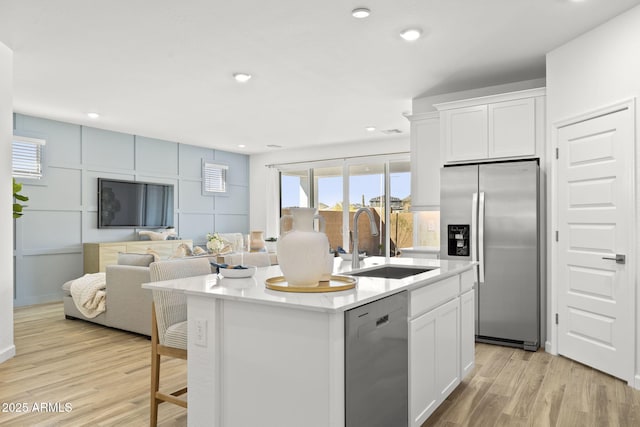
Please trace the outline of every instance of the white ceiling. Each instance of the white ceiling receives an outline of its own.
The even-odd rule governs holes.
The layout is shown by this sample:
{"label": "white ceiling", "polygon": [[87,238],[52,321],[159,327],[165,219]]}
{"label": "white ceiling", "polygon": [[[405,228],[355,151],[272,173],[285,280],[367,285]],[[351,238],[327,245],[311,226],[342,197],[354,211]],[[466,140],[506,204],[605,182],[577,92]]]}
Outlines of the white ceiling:
{"label": "white ceiling", "polygon": [[[16,112],[162,139],[239,152],[254,153],[268,151],[267,144],[277,144],[287,148],[385,138],[381,132],[367,132],[364,127],[374,125],[380,130],[399,129],[408,134],[408,121],[401,115],[411,110],[411,98],[544,77],[545,53],[640,3],[640,0],[587,0],[577,3],[566,0],[201,0],[178,1],[158,0],[0,0],[0,41],[14,50],[14,108]],[[424,29],[424,38],[408,44],[398,36],[399,30],[416,25]],[[352,8],[366,6],[373,12],[370,17],[361,21],[350,16]],[[253,79],[243,85],[232,80],[233,72],[253,73]],[[87,119],[86,112],[100,112],[99,120]]]}

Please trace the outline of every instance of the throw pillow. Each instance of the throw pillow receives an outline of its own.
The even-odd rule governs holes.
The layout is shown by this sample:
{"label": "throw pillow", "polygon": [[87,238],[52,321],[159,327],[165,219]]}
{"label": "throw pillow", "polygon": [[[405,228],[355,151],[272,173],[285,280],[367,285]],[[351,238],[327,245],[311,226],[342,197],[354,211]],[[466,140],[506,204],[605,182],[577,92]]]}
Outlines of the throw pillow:
{"label": "throw pillow", "polygon": [[148,267],[154,260],[154,256],[151,254],[125,253],[120,252],[118,255],[118,264],[121,265],[141,266]]}
{"label": "throw pillow", "polygon": [[151,255],[153,257],[153,261],[151,262],[156,262],[161,260],[161,258],[159,254],[157,252],[150,248],[147,249],[147,254]]}
{"label": "throw pillow", "polygon": [[207,251],[203,249],[203,248],[199,246],[195,246],[193,250],[193,254],[194,256],[199,255],[207,254]]}

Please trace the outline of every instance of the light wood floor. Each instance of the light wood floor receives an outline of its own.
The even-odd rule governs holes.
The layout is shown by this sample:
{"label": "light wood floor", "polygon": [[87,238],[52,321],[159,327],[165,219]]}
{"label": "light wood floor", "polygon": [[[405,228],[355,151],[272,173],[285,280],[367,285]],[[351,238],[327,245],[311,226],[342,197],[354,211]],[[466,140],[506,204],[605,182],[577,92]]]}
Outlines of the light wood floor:
{"label": "light wood floor", "polygon": [[448,427],[463,426],[525,426],[593,427],[640,426],[640,391],[633,389],[620,380],[560,356],[553,356],[541,350],[534,353],[512,348],[476,343],[476,368],[421,427],[444,426]]}
{"label": "light wood floor", "polygon": [[[150,355],[150,341],[145,337],[77,320],[66,320],[63,313],[62,302],[16,309],[14,313],[16,357],[0,364],[0,405],[11,403],[27,403],[28,413],[2,412],[6,408],[0,407],[0,426],[147,426],[149,421]],[[161,387],[177,388],[186,383],[186,362],[168,358],[162,365]],[[186,410],[175,405],[161,404],[159,412],[159,426],[186,426]],[[43,404],[60,404],[62,412],[42,412],[33,412],[33,405]],[[64,412],[65,403],[71,404],[71,411]]]}
{"label": "light wood floor", "polygon": [[[15,309],[15,327],[16,357],[0,365],[0,405],[12,403],[27,403],[29,413],[0,412],[0,426],[148,426],[149,398],[150,344],[146,338],[81,321],[65,320],[61,303]],[[541,351],[532,353],[506,347],[476,344],[476,368],[422,427],[441,426],[451,427],[460,426],[640,426],[640,392],[611,377],[562,357],[555,357]],[[163,366],[163,384],[170,388],[180,386],[186,379],[186,366],[182,360],[168,360]],[[186,426],[186,411],[174,405],[162,404],[159,416],[161,426]],[[63,411],[65,402],[71,405],[71,412],[33,412],[33,405],[59,403]]]}

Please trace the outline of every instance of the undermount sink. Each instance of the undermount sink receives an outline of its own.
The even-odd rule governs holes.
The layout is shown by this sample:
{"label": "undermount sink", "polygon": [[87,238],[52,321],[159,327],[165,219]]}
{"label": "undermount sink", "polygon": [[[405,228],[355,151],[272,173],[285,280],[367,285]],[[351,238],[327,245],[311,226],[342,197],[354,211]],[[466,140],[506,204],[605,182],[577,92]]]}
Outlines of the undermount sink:
{"label": "undermount sink", "polygon": [[353,272],[347,274],[353,276],[374,277],[378,278],[400,279],[437,269],[437,267],[415,267],[409,266],[387,265],[377,267]]}

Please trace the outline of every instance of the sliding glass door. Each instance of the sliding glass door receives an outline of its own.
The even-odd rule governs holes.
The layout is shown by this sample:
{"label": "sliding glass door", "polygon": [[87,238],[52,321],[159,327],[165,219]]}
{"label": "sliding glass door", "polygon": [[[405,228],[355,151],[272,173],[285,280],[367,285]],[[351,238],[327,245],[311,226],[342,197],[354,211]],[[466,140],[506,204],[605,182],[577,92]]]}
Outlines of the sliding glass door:
{"label": "sliding glass door", "polygon": [[348,252],[352,251],[354,226],[353,222],[356,211],[362,207],[369,208],[373,215],[378,232],[378,236],[372,236],[369,219],[366,213],[360,214],[358,224],[359,250],[369,255],[392,256],[397,255],[399,248],[412,246],[413,233],[413,214],[409,212],[411,204],[410,185],[410,162],[408,156],[387,157],[354,158],[314,164],[310,163],[298,166],[281,167],[280,172],[280,215],[288,214],[291,207],[315,207],[324,219],[326,226],[326,231],[332,250],[343,249]]}

